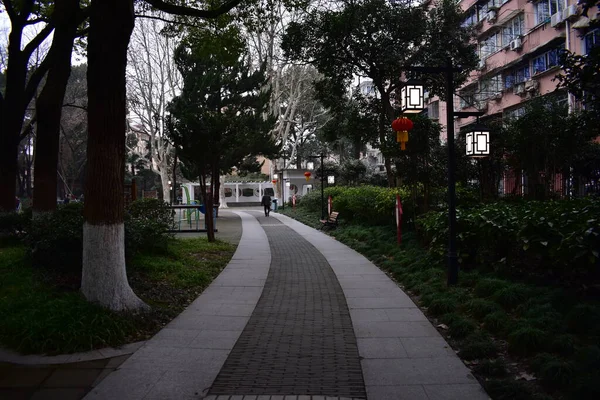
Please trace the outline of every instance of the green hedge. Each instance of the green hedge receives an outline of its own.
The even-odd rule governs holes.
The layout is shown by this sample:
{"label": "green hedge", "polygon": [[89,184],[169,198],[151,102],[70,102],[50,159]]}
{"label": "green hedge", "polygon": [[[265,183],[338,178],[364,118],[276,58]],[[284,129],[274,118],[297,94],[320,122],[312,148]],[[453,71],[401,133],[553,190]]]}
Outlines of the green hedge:
{"label": "green hedge", "polygon": [[[77,275],[81,274],[83,239],[83,203],[71,203],[66,205],[59,205],[56,211],[36,216],[25,236],[25,241],[30,245],[33,264],[38,267],[48,270]],[[125,246],[126,256],[130,257],[143,249],[152,248],[166,248],[169,235],[165,232],[171,228],[173,223],[172,211],[165,202],[155,199],[142,199],[131,203],[126,209],[125,218]]]}
{"label": "green hedge", "polygon": [[[328,196],[332,196],[333,210],[340,212],[340,218],[346,221],[353,222],[358,222],[369,225],[378,225],[395,224],[395,218],[394,210],[397,193],[399,194],[402,202],[404,219],[410,221],[414,212],[414,204],[411,199],[409,190],[405,188],[387,188],[375,186],[361,186],[353,187],[337,186],[324,189],[325,203]],[[314,190],[300,199],[299,206],[305,207],[311,211],[316,211],[320,210],[321,198],[321,194],[319,190]]]}
{"label": "green hedge", "polygon": [[[599,273],[600,227],[600,200],[585,199],[538,202],[532,201],[512,204],[503,202],[483,204],[473,208],[457,210],[457,219],[459,260],[463,266],[467,267],[492,265],[501,269],[511,269],[515,272],[556,278],[565,276],[576,277],[589,277]],[[418,218],[417,227],[421,239],[435,252],[442,254],[446,251],[448,230],[447,212],[430,212]]]}

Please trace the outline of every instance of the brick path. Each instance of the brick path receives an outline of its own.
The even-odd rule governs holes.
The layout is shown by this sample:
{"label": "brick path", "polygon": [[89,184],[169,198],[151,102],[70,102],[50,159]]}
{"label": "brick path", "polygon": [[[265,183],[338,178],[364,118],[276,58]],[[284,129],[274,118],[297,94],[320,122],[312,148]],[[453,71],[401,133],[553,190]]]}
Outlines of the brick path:
{"label": "brick path", "polygon": [[325,396],[366,399],[365,390],[356,340],[349,311],[344,294],[333,271],[321,253],[294,231],[274,218],[257,217],[268,237],[271,253],[271,265],[262,295],[246,326],[209,392],[215,398],[230,398],[224,395],[303,395],[298,398],[321,398]]}

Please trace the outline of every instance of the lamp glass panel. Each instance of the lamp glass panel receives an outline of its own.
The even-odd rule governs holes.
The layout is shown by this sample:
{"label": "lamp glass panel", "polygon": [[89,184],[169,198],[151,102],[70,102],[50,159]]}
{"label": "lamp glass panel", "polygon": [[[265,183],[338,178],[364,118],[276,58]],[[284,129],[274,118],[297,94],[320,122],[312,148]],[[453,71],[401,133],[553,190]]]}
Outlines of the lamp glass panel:
{"label": "lamp glass panel", "polygon": [[278,174],[276,173],[272,175],[274,176],[273,177],[274,179],[278,179]]}
{"label": "lamp glass panel", "polygon": [[314,169],[314,163],[312,162],[307,162],[307,169],[311,170]]}
{"label": "lamp glass panel", "polygon": [[412,108],[423,108],[423,104],[422,87],[418,86],[414,86],[409,88],[409,103]]}
{"label": "lamp glass panel", "polygon": [[483,131],[474,133],[475,137],[474,138],[475,140],[473,152],[478,155],[489,155],[489,132]]}
{"label": "lamp glass panel", "polygon": [[424,87],[420,84],[408,84],[401,88],[401,95],[402,105],[401,103],[402,112],[409,113],[419,113],[425,109],[424,102]]}
{"label": "lamp glass panel", "polygon": [[329,184],[331,184],[335,183],[335,177],[330,175],[331,176],[328,176],[327,180]]}
{"label": "lamp glass panel", "polygon": [[290,187],[290,183],[291,182],[287,181],[285,182],[285,186],[289,188]]}
{"label": "lamp glass panel", "polygon": [[468,156],[473,155],[473,132],[470,132],[466,133],[466,155]]}

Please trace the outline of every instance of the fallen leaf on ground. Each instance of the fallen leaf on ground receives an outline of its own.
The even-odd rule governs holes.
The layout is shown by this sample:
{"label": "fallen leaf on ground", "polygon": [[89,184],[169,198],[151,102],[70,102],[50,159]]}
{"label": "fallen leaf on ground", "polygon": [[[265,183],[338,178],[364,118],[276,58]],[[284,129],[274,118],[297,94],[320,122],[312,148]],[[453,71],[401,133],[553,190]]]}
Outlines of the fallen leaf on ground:
{"label": "fallen leaf on ground", "polygon": [[532,375],[524,372],[520,372],[515,378],[516,380],[521,379],[528,381],[537,380],[535,379],[537,378]]}

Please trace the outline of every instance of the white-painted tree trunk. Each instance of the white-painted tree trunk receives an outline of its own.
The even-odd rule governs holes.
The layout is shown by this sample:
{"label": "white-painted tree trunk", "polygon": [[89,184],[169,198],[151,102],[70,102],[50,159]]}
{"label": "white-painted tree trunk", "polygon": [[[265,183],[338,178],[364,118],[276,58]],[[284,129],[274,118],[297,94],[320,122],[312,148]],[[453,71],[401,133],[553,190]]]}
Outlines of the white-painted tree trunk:
{"label": "white-painted tree trunk", "polygon": [[226,205],[225,189],[224,185],[225,181],[224,176],[220,176],[220,181],[219,200],[219,208],[224,208],[224,209],[228,208],[227,203]]}
{"label": "white-painted tree trunk", "polygon": [[160,177],[162,186],[163,196],[163,201],[168,203],[172,202],[171,201],[172,196],[169,188],[169,178],[167,170],[161,166],[162,167],[158,170]]}
{"label": "white-painted tree trunk", "polygon": [[83,265],[81,290],[88,301],[95,302],[114,311],[137,310],[149,308],[133,291],[129,285],[126,273],[124,238],[124,223],[105,225],[92,225],[85,222],[83,229]]}

